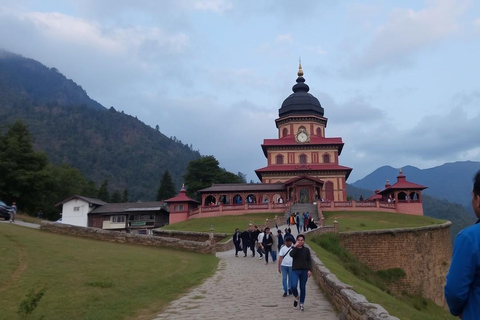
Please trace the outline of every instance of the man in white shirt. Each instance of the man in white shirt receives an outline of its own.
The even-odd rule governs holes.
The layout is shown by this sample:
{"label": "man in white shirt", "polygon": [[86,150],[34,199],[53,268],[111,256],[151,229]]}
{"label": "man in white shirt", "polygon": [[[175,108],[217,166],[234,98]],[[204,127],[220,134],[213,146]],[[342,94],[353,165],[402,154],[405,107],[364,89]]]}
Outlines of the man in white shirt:
{"label": "man in white shirt", "polygon": [[262,228],[260,231],[260,232],[257,237],[257,252],[258,252],[260,256],[259,260],[263,259],[263,255],[262,244],[265,233],[264,232]]}
{"label": "man in white shirt", "polygon": [[283,297],[292,294],[291,287],[291,279],[293,259],[290,255],[290,252],[293,247],[292,237],[285,237],[285,245],[281,247],[280,252],[279,250],[278,270],[282,275],[282,280],[284,292]]}

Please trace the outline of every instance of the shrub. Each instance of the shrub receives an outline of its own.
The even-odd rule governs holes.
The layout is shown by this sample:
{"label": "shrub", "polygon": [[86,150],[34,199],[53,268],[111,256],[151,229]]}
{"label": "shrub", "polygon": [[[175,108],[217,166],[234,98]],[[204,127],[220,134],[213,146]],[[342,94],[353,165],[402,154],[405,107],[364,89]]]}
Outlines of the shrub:
{"label": "shrub", "polygon": [[47,288],[43,287],[37,291],[33,288],[30,289],[26,295],[26,297],[20,301],[19,307],[17,313],[24,318],[26,318],[35,310],[44,294],[45,294]]}

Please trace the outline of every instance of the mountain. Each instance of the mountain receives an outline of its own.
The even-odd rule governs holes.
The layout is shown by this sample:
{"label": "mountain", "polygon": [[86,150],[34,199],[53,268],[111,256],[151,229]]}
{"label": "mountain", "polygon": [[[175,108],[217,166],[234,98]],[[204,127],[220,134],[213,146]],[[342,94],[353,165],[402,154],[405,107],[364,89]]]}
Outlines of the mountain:
{"label": "mountain", "polygon": [[[454,203],[458,203],[470,209],[472,181],[474,175],[480,168],[480,162],[472,161],[464,161],[460,162],[448,163],[435,167],[427,169],[421,169],[411,166],[402,167],[404,173],[409,181],[429,187],[423,193],[440,199],[444,199]],[[370,190],[383,189],[387,178],[392,184],[398,180],[396,178],[400,170],[389,166],[384,166],[377,169],[365,177],[352,184],[355,187],[362,188]]]}
{"label": "mountain", "polygon": [[[468,226],[472,225],[475,221],[474,217],[471,214],[465,207],[459,204],[453,203],[443,199],[439,199],[431,196],[422,195],[424,212],[424,215],[439,219],[449,220],[453,223],[450,229],[451,240],[453,241],[458,232]],[[353,198],[358,200],[361,194],[365,199],[366,198],[374,194],[374,191],[360,188],[347,184],[347,194]]]}
{"label": "mountain", "polygon": [[48,68],[36,60],[25,58],[19,55],[0,49],[0,101],[1,105],[24,101],[32,101],[39,105],[55,103],[62,106],[79,106],[83,105],[90,108],[100,110],[105,109],[102,105],[89,97],[83,88],[64,76],[55,68]]}
{"label": "mountain", "polygon": [[89,98],[86,92],[78,85],[64,76],[56,68],[49,68],[37,61],[4,51],[0,51],[0,128],[4,128],[19,118],[27,125],[35,140],[34,147],[45,152],[54,164],[67,163],[80,169],[85,176],[99,184],[105,179],[109,180],[110,191],[128,189],[130,200],[154,200],[164,170],[168,169],[178,190],[183,182],[182,176],[189,162],[199,158],[200,154],[189,146],[174,138],[168,138],[158,130],[151,128],[134,117],[117,111],[113,108],[107,109],[97,102]]}

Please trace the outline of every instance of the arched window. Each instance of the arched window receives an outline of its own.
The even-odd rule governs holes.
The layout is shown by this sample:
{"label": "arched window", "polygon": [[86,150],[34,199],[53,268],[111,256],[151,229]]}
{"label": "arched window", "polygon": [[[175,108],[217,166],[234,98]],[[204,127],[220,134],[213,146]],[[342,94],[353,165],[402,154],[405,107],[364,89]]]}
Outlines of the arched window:
{"label": "arched window", "polygon": [[276,156],[276,164],[281,164],[285,163],[283,161],[284,158],[283,155],[280,154]]}
{"label": "arched window", "polygon": [[246,201],[248,203],[256,203],[256,196],[253,194],[251,194],[247,196]]}
{"label": "arched window", "polygon": [[205,206],[209,206],[216,205],[216,198],[212,195],[210,195],[205,198],[205,202],[204,204]]}
{"label": "arched window", "polygon": [[237,194],[237,196],[236,194],[233,198],[233,204],[242,204],[242,198],[241,196]]}
{"label": "arched window", "polygon": [[398,200],[401,201],[407,201],[408,199],[407,195],[406,193],[402,191],[402,193],[401,191],[398,195]]}
{"label": "arched window", "polygon": [[282,132],[282,137],[286,137],[288,134],[288,129],[286,128],[284,128]]}
{"label": "arched window", "polygon": [[326,153],[326,154],[323,155],[323,163],[330,163],[330,155]]}
{"label": "arched window", "polygon": [[306,164],[307,162],[307,156],[304,154],[303,154],[299,156],[299,163],[302,164]]}
{"label": "arched window", "polygon": [[221,195],[219,199],[219,202],[223,204],[229,204],[229,199],[228,195]]}
{"label": "arched window", "polygon": [[319,126],[316,130],[316,135],[320,137],[322,136],[322,131],[320,127]]}
{"label": "arched window", "polygon": [[306,128],[304,126],[300,126],[298,130],[301,131],[306,131]]}

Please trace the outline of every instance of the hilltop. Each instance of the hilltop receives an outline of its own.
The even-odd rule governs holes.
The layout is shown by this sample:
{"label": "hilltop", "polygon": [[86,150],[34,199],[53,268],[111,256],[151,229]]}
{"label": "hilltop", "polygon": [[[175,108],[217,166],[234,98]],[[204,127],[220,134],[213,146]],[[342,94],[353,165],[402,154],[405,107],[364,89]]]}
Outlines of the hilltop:
{"label": "hilltop", "polygon": [[83,88],[64,76],[56,68],[49,68],[37,61],[5,51],[0,51],[0,130],[20,119],[27,125],[35,140],[34,148],[45,152],[54,164],[66,163],[79,168],[86,177],[100,184],[104,179],[108,179],[111,190],[128,188],[130,200],[153,200],[159,185],[160,179],[165,170],[169,170],[178,189],[183,182],[182,176],[189,162],[200,157],[200,153],[175,138],[169,138],[156,129],[151,128],[134,117],[118,111],[113,108],[108,109],[89,97]]}

